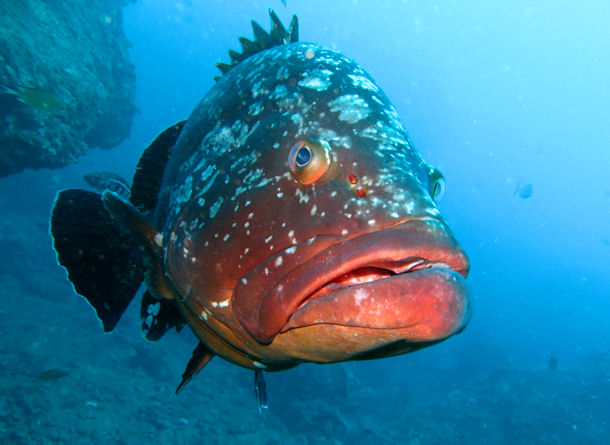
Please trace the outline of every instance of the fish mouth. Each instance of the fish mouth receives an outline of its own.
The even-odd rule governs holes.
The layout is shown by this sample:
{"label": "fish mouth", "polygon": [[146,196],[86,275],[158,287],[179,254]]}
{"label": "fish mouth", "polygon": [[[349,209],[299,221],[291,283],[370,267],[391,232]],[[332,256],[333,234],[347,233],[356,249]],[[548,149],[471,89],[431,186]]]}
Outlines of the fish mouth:
{"label": "fish mouth", "polygon": [[277,334],[316,324],[331,324],[376,329],[405,329],[406,340],[416,342],[432,341],[445,338],[461,330],[468,321],[470,312],[469,293],[465,281],[469,268],[469,261],[444,222],[432,218],[414,220],[381,230],[367,233],[326,246],[305,261],[292,268],[275,271],[272,266],[283,262],[276,259],[287,257],[285,251],[298,250],[298,245],[279,253],[249,273],[235,289],[233,296],[233,311],[245,330],[260,343],[269,345]]}

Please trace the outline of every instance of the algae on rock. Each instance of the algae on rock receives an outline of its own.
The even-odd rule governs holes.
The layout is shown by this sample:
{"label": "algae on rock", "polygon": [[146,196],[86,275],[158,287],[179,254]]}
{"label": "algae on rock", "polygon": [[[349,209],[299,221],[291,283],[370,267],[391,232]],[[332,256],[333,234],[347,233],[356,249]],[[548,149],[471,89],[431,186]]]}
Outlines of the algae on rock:
{"label": "algae on rock", "polygon": [[135,72],[128,53],[129,43],[121,29],[122,7],[133,0],[29,0],[0,3],[0,83],[9,89],[0,93],[0,177],[29,168],[57,168],[73,162],[89,148],[96,147],[107,149],[117,145],[128,136],[136,109],[134,104]]}

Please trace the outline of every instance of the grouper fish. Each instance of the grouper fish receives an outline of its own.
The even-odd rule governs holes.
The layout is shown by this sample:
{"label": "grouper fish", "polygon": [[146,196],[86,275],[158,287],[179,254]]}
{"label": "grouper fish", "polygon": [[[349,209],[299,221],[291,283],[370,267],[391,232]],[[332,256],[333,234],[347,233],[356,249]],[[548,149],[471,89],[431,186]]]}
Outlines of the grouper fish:
{"label": "grouper fish", "polygon": [[135,171],[128,200],[109,190],[99,193],[74,188],[58,193],[51,218],[51,230],[59,263],[65,267],[77,293],[85,297],[95,309],[106,331],[111,331],[144,282],[141,311],[143,335],[150,340],[158,339],[168,331],[188,326],[199,340],[178,389],[188,382],[215,355],[255,372],[256,390],[261,404],[265,404],[263,372],[287,369],[303,362],[323,363],[389,357],[433,345],[463,330],[469,319],[471,302],[465,279],[470,263],[435,205],[444,187],[442,174],[420,158],[390,100],[365,70],[340,53],[313,43],[299,42],[296,15],[287,30],[272,10],[269,33],[253,20],[254,39],[240,38],[242,52],[229,51],[231,63],[217,63],[222,73],[188,118],[163,131],[144,152]]}

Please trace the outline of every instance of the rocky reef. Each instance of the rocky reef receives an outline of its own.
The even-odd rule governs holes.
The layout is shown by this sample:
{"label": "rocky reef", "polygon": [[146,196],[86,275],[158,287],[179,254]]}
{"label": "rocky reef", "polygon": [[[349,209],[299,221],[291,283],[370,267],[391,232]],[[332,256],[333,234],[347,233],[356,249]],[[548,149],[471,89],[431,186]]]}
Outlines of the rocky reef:
{"label": "rocky reef", "polygon": [[136,109],[134,103],[135,72],[128,53],[129,43],[121,29],[122,7],[134,0],[65,0],[60,2],[53,0],[30,0],[0,3],[0,151],[0,178],[27,168],[55,168],[69,164],[92,147],[107,149],[116,146],[129,135],[132,119]]}

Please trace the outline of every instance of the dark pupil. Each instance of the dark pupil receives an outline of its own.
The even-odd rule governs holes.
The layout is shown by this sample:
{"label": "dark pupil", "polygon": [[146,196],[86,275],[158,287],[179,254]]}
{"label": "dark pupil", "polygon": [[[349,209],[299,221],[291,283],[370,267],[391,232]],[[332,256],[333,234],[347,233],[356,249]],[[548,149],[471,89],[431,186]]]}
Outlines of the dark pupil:
{"label": "dark pupil", "polygon": [[306,165],[310,162],[312,154],[310,149],[306,146],[302,146],[298,151],[296,157],[296,163],[298,167],[302,167]]}
{"label": "dark pupil", "polygon": [[440,190],[440,184],[439,186],[438,182],[434,182],[436,183],[433,186],[432,197],[436,197],[439,194]]}

